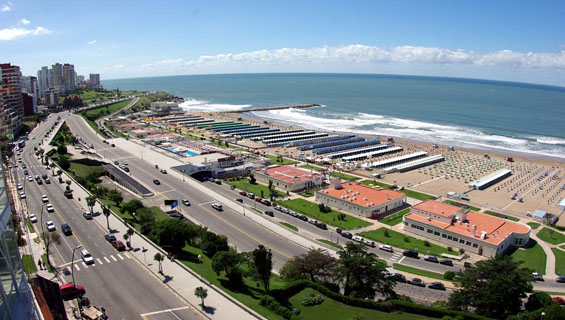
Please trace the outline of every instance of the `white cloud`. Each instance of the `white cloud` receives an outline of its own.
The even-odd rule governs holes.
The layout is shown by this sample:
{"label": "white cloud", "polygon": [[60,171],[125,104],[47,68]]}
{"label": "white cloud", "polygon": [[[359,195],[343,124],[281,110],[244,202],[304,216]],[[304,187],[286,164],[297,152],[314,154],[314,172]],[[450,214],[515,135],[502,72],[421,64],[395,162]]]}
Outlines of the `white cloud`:
{"label": "white cloud", "polygon": [[89,45],[93,45],[96,44],[97,40],[90,40],[92,41],[89,41],[85,44]]}
{"label": "white cloud", "polygon": [[50,34],[51,31],[43,27],[39,26],[34,29],[29,29],[14,27],[12,28],[0,29],[0,40],[12,40],[26,36],[31,35],[39,35]]}
{"label": "white cloud", "polygon": [[5,5],[1,7],[0,11],[2,12],[6,12],[11,11],[11,7],[7,5]]}
{"label": "white cloud", "polygon": [[177,73],[190,72],[200,68],[206,68],[244,66],[258,67],[305,66],[322,66],[380,64],[429,64],[479,66],[500,66],[524,68],[543,68],[565,70],[565,51],[552,53],[517,52],[506,50],[484,53],[477,53],[471,50],[457,49],[456,50],[432,47],[404,46],[385,48],[375,46],[357,45],[349,45],[340,47],[296,48],[284,48],[272,50],[261,50],[234,54],[230,53],[202,56],[195,60],[185,60],[181,58],[164,60],[142,65],[142,69],[170,71]]}
{"label": "white cloud", "polygon": [[23,18],[18,21],[20,24],[27,25],[31,23],[32,22],[26,19],[27,18]]}

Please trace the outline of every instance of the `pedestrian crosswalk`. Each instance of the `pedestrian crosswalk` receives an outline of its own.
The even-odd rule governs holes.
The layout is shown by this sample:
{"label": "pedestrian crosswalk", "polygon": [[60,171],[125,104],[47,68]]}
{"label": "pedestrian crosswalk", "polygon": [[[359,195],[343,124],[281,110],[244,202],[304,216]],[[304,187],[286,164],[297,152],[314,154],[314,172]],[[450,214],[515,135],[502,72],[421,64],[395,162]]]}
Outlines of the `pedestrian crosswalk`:
{"label": "pedestrian crosswalk", "polygon": [[74,267],[76,271],[80,271],[82,269],[86,269],[97,266],[98,265],[103,265],[106,263],[118,262],[122,260],[131,259],[131,254],[127,253],[119,253],[115,255],[113,255],[105,256],[101,258],[95,258],[95,262],[93,264],[89,265],[82,261],[78,264],[75,260]]}
{"label": "pedestrian crosswalk", "polygon": [[394,253],[391,258],[392,261],[396,261],[404,256],[402,254],[398,252],[394,252]]}
{"label": "pedestrian crosswalk", "polygon": [[123,156],[118,156],[108,157],[105,159],[112,162],[116,161],[120,162],[120,163],[126,160],[128,160],[135,159],[136,157],[132,155],[121,155]]}

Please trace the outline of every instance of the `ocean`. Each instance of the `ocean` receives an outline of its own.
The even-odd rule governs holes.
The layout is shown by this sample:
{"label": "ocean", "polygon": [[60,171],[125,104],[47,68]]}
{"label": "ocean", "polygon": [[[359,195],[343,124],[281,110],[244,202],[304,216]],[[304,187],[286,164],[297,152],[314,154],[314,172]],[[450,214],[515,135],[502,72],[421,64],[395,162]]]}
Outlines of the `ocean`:
{"label": "ocean", "polygon": [[190,100],[182,105],[187,110],[231,110],[261,107],[302,104],[319,104],[324,107],[307,109],[287,109],[252,113],[253,117],[314,129],[391,137],[423,142],[535,157],[565,159],[565,88],[530,84],[470,79],[410,76],[349,74],[230,74],[226,75],[199,75],[107,80],[102,83],[106,89],[164,91]]}

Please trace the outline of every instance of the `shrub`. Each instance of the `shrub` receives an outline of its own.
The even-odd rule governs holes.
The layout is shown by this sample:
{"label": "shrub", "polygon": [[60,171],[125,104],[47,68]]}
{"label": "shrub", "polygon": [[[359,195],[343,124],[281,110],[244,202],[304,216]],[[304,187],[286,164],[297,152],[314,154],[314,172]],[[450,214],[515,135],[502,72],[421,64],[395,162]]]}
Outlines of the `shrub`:
{"label": "shrub", "polygon": [[305,306],[312,306],[320,304],[324,301],[323,297],[317,293],[312,293],[303,298],[302,304]]}
{"label": "shrub", "polygon": [[444,279],[449,280],[453,280],[455,278],[456,274],[454,271],[446,271],[443,276]]}
{"label": "shrub", "polygon": [[460,250],[459,248],[459,253],[462,254],[466,253],[465,252],[465,250],[461,248]]}
{"label": "shrub", "polygon": [[430,247],[431,245],[429,241],[427,240],[426,240],[422,243],[424,243],[424,246]]}
{"label": "shrub", "polygon": [[384,231],[384,236],[386,237],[390,237],[390,235],[388,229],[385,228]]}
{"label": "shrub", "polygon": [[551,302],[551,295],[550,297],[547,293],[541,292],[535,292],[529,296],[527,301],[525,304],[525,309],[528,311],[534,311],[547,306],[552,303]]}
{"label": "shrub", "polygon": [[59,145],[57,148],[57,153],[61,154],[59,155],[63,155],[67,154],[67,147],[64,145]]}
{"label": "shrub", "polygon": [[405,236],[404,238],[404,242],[410,242],[410,240],[408,236]]}
{"label": "shrub", "polygon": [[450,253],[451,252],[453,251],[453,248],[450,246],[448,246],[447,249]]}
{"label": "shrub", "polygon": [[263,306],[276,313],[285,319],[300,319],[295,316],[291,310],[285,307],[276,300],[271,296],[267,295],[263,295],[259,300],[259,304]]}

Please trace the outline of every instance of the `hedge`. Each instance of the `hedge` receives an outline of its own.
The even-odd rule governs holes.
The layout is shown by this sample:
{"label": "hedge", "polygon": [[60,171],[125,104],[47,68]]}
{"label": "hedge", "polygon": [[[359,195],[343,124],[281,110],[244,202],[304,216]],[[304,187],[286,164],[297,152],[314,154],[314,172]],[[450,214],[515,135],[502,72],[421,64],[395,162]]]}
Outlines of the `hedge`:
{"label": "hedge", "polygon": [[309,287],[332,299],[350,306],[358,307],[386,312],[392,312],[399,311],[432,317],[441,318],[445,316],[455,317],[459,317],[463,320],[481,320],[489,318],[469,313],[459,311],[444,309],[422,305],[412,303],[398,300],[389,300],[381,302],[350,297],[335,292],[329,289],[325,286],[308,280],[298,280],[288,284],[285,288],[272,290],[270,293],[277,301],[287,301],[292,296]]}

